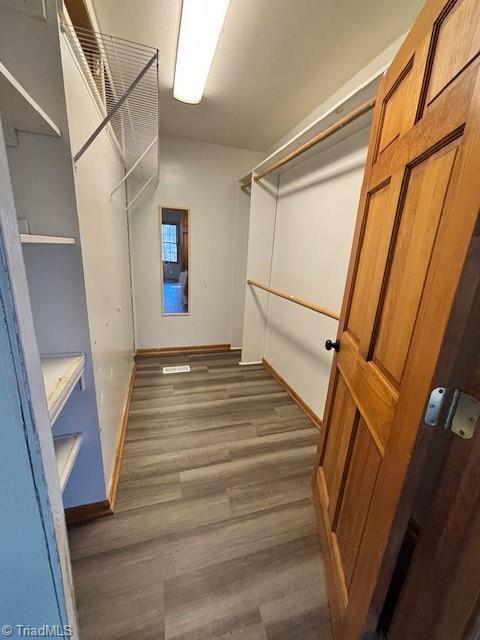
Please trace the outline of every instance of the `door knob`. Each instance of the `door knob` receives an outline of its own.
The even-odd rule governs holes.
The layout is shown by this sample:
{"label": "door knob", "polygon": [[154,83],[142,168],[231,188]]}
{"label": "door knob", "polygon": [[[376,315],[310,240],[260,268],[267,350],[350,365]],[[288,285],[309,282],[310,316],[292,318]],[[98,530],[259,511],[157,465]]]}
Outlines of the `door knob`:
{"label": "door knob", "polygon": [[340,347],[340,340],[337,339],[336,341],[332,342],[332,340],[328,339],[325,343],[325,348],[328,352],[329,351],[333,349],[337,352],[339,351]]}

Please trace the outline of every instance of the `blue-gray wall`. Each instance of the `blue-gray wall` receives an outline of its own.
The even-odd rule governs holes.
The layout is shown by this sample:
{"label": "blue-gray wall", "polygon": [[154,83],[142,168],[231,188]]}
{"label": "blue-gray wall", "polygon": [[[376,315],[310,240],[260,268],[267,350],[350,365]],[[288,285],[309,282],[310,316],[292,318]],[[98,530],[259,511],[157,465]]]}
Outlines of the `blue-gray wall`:
{"label": "blue-gray wall", "polygon": [[[31,436],[31,424],[29,399],[25,380],[22,374],[22,360],[15,327],[15,317],[3,253],[0,245],[0,580],[0,637],[25,638],[17,625],[40,628],[46,625],[63,627],[66,620],[62,586],[51,518],[45,499],[45,488],[41,481],[41,460],[39,450]],[[9,636],[9,624],[13,633]]]}

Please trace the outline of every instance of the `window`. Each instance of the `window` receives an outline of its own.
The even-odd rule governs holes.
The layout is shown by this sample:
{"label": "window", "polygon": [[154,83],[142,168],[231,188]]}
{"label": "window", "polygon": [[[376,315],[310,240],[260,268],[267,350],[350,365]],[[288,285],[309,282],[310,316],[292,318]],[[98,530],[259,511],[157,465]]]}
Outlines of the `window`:
{"label": "window", "polygon": [[162,226],[162,258],[164,262],[169,262],[178,263],[178,249],[177,228],[176,224],[163,223]]}
{"label": "window", "polygon": [[162,277],[162,315],[168,315],[190,314],[189,299],[190,292],[189,253],[189,210],[169,207],[159,207],[159,217],[158,238],[160,253],[162,257],[161,273]]}

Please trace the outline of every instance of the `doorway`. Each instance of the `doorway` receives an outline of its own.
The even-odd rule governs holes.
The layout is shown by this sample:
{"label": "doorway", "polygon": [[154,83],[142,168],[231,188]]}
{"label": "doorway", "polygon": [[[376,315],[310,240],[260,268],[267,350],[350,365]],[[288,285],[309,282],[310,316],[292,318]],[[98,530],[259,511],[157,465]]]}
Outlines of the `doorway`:
{"label": "doorway", "polygon": [[160,237],[162,261],[162,315],[188,315],[190,310],[189,281],[189,211],[185,209],[162,207],[160,214]]}

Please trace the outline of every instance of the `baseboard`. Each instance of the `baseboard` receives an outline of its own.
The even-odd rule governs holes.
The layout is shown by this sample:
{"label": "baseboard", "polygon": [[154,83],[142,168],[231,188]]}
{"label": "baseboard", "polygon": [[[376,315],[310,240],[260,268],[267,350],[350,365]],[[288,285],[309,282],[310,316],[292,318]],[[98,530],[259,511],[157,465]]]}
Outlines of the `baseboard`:
{"label": "baseboard", "polygon": [[326,569],[327,590],[331,617],[332,637],[335,639],[340,637],[341,626],[348,600],[348,593],[346,585],[342,577],[343,575],[339,569],[341,565],[338,548],[330,528],[326,487],[322,469],[318,468],[313,475],[313,494],[318,534],[323,544]]}
{"label": "baseboard", "polygon": [[115,454],[113,469],[107,496],[112,512],[114,512],[116,500],[124,447],[130,407],[135,380],[136,368],[136,363],[134,363],[131,373],[126,401],[122,417],[121,428],[118,442]]}
{"label": "baseboard", "polygon": [[84,523],[90,520],[113,514],[108,498],[103,501],[72,507],[65,509],[65,517],[67,525],[71,526]]}
{"label": "baseboard", "polygon": [[264,367],[272,376],[285,390],[296,403],[304,412],[314,425],[316,427],[320,430],[322,430],[322,421],[319,417],[307,404],[299,395],[278,373],[270,364],[266,359],[262,359],[262,364]]}
{"label": "baseboard", "polygon": [[72,525],[84,523],[90,520],[109,515],[114,513],[124,447],[129,412],[135,379],[136,365],[134,362],[131,372],[126,401],[123,411],[119,439],[115,453],[113,469],[111,478],[107,494],[107,499],[102,501],[65,509],[65,516],[67,525]]}
{"label": "baseboard", "polygon": [[246,362],[241,361],[238,363],[241,367],[242,366],[261,365],[262,363],[261,359],[260,361],[244,361]]}
{"label": "baseboard", "polygon": [[202,345],[180,346],[164,347],[152,348],[139,348],[136,353],[136,357],[151,357],[165,355],[172,355],[194,353],[208,353],[230,351],[232,346],[229,344],[223,343],[221,344],[210,344]]}

